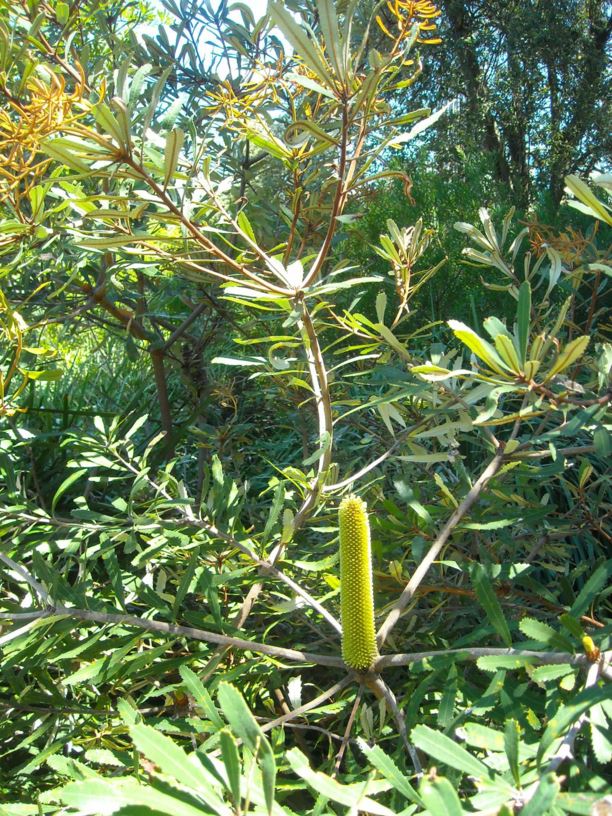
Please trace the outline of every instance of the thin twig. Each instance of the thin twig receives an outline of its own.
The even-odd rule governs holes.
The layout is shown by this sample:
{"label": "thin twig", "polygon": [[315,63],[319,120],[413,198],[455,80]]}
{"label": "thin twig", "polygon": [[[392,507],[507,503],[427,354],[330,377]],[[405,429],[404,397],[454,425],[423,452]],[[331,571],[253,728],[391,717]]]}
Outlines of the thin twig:
{"label": "thin twig", "polygon": [[333,424],[332,406],[327,373],[316,330],[306,303],[302,300],[301,307],[302,315],[301,320],[303,331],[302,331],[311,382],[316,402],[319,429],[318,434],[318,443],[321,453],[318,462],[317,474],[301,507],[293,521],[294,530],[299,529],[312,512],[316,505],[323,487],[325,476],[331,463]]}
{"label": "thin twig", "polygon": [[359,686],[357,693],[340,746],[336,756],[332,777],[335,778],[339,772],[343,757],[349,742],[355,718],[360,705],[363,693],[363,686]]}
{"label": "thin twig", "polygon": [[391,631],[398,621],[402,612],[410,602],[423,579],[443,548],[452,532],[464,516],[471,508],[488,482],[499,470],[504,460],[503,450],[499,450],[477,480],[463,500],[453,513],[421,562],[380,628],[377,635],[377,641],[379,648],[383,645]]}
{"label": "thin twig", "polygon": [[[58,617],[95,622],[103,624],[114,624],[134,627],[156,633],[173,635],[264,654],[279,659],[299,663],[311,663],[339,668],[344,667],[342,658],[331,655],[321,655],[279,647],[224,635],[192,627],[152,620],[148,620],[132,615],[99,612],[77,608],[58,606],[42,612],[32,612],[32,618]],[[11,617],[10,613],[0,616],[5,619]],[[25,619],[25,615],[21,614],[21,620]]]}
{"label": "thin twig", "polygon": [[0,552],[0,560],[13,571],[19,574],[34,591],[39,600],[46,606],[52,605],[49,593],[31,574],[26,568],[16,562],[4,553]]}
{"label": "thin twig", "polygon": [[353,679],[349,676],[345,677],[319,696],[297,708],[293,709],[290,713],[277,718],[265,724],[261,729],[265,732],[270,731],[271,729],[284,724],[319,706],[351,683]]}
{"label": "thin twig", "polygon": [[395,697],[388,685],[384,682],[380,676],[374,673],[369,673],[364,678],[364,683],[374,694],[378,699],[382,699],[391,713],[396,723],[402,741],[413,763],[417,775],[422,775],[422,767],[417,753],[414,747],[408,739],[407,730],[403,713],[399,707]]}

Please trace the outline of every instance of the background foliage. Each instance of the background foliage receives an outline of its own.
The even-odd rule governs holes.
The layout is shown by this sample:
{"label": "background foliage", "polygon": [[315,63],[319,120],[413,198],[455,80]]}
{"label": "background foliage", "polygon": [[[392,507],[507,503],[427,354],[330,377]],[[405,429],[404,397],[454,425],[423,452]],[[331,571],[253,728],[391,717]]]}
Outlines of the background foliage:
{"label": "background foliage", "polygon": [[[604,812],[612,753],[609,648],[610,443],[609,240],[605,67],[611,24],[606,3],[587,2],[444,3],[443,14],[432,2],[273,2],[260,20],[246,4],[38,0],[0,1],[0,352],[0,716],[1,814],[272,813],[586,814]],[[337,506],[350,491],[366,499],[370,513],[380,660],[365,674],[347,671],[340,656]]]}

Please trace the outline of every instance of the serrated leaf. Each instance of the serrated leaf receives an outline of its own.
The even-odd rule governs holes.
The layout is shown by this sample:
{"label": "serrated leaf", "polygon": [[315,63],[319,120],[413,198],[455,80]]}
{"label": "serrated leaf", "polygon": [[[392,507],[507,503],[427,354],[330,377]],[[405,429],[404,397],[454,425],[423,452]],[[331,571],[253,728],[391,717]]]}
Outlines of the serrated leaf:
{"label": "serrated leaf", "polygon": [[574,670],[570,664],[558,664],[560,665],[542,666],[536,667],[530,672],[530,676],[533,681],[539,684],[544,684],[566,676],[574,671]]}
{"label": "serrated leaf", "polygon": [[532,658],[509,655],[497,655],[493,656],[487,656],[479,657],[477,661],[477,665],[481,670],[489,672],[496,672],[501,669],[511,670],[524,668],[533,664]]}
{"label": "serrated leaf", "polygon": [[217,730],[221,730],[225,725],[215,706],[209,693],[195,673],[188,667],[188,666],[182,665],[178,670],[187,690],[193,697],[198,707],[202,708],[206,716],[211,722]]}
{"label": "serrated leaf", "polygon": [[173,778],[178,782],[196,791],[206,790],[209,803],[218,812],[224,811],[229,815],[231,811],[214,792],[215,788],[219,786],[218,780],[204,767],[195,754],[188,756],[184,750],[169,737],[161,733],[152,727],[138,722],[130,727],[130,735],[138,751],[157,766],[162,774]]}

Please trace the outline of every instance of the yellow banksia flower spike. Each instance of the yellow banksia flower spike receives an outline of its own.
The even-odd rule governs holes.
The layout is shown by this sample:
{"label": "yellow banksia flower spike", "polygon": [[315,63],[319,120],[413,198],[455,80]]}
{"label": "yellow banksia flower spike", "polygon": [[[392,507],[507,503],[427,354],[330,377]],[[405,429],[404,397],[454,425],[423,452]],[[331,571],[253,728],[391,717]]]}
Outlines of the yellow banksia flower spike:
{"label": "yellow banksia flower spike", "polygon": [[370,668],[379,655],[376,643],[374,620],[374,608],[370,532],[366,503],[356,496],[349,496],[342,500],[339,509],[340,570],[341,613],[342,629],[342,654],[344,662],[351,668],[364,671]]}

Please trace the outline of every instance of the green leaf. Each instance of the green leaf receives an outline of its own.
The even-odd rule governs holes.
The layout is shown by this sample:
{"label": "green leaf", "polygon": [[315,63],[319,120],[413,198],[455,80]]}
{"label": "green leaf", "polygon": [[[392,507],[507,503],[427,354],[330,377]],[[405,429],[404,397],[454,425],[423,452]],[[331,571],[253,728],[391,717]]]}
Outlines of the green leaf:
{"label": "green leaf", "polygon": [[87,473],[87,469],[79,469],[67,477],[60,485],[57,489],[52,500],[51,511],[51,515],[53,515],[58,502],[62,495],[82,476]]}
{"label": "green leaf", "polygon": [[568,613],[572,616],[577,617],[584,614],[597,595],[609,580],[612,573],[612,558],[602,564],[595,570],[581,590]]}
{"label": "green leaf", "polygon": [[238,214],[237,218],[237,222],[239,227],[253,243],[257,243],[256,235],[251,224],[243,209]]}
{"label": "green leaf", "polygon": [[335,3],[330,0],[317,0],[317,6],[319,21],[325,42],[325,50],[334,69],[338,78],[345,79],[346,68],[344,61],[344,51],[339,30],[335,7]]}
{"label": "green leaf", "polygon": [[578,619],[572,615],[564,612],[559,618],[560,623],[575,637],[579,640],[584,636],[584,632]]}
{"label": "green leaf", "polygon": [[517,312],[518,349],[521,366],[524,366],[527,358],[527,350],[530,331],[531,309],[531,290],[529,282],[524,281],[519,288],[519,292]]}
{"label": "green leaf", "polygon": [[339,141],[313,122],[306,120],[296,120],[289,125],[285,131],[284,137],[288,144],[297,146],[306,141],[309,135],[313,137],[318,141],[333,146],[337,146]]}
{"label": "green leaf", "polygon": [[559,781],[554,773],[550,773],[543,776],[534,794],[532,797],[521,810],[521,816],[546,816],[554,802],[560,789]]}
{"label": "green leaf", "polygon": [[394,760],[377,745],[370,746],[361,737],[358,742],[360,748],[372,765],[392,784],[394,789],[398,791],[410,801],[418,805],[422,804],[421,799],[418,793],[408,781],[405,774],[399,769]]}
{"label": "green leaf", "polygon": [[212,806],[215,801],[215,810],[231,813],[231,809],[223,804],[221,799],[212,792],[219,783],[203,766],[195,754],[189,756],[171,739],[150,726],[140,723],[131,726],[129,730],[136,749],[149,760],[159,767],[161,773],[173,778],[180,783],[196,791],[206,791]]}
{"label": "green leaf", "polygon": [[504,732],[504,747],[506,755],[508,759],[509,767],[516,785],[520,787],[519,748],[520,734],[521,730],[518,722],[514,719],[510,719],[506,721]]}
{"label": "green leaf", "polygon": [[269,0],[268,7],[268,13],[273,23],[278,27],[297,53],[325,86],[333,88],[333,81],[319,46],[312,41],[304,28],[299,25],[285,6],[276,0]]}
{"label": "green leaf", "polygon": [[581,357],[585,352],[590,340],[589,336],[580,336],[566,345],[559,354],[554,364],[547,374],[543,382],[548,382],[551,378],[565,370]]}
{"label": "green leaf", "polygon": [[513,341],[506,335],[501,333],[496,336],[494,341],[496,349],[503,361],[511,368],[513,372],[520,373],[522,369],[522,366],[518,356]]}
{"label": "green leaf", "polygon": [[471,573],[472,583],[475,589],[476,595],[486,614],[488,619],[506,646],[510,648],[512,645],[512,638],[500,604],[495,593],[489,577],[481,564],[474,564]]}
{"label": "green leaf", "polygon": [[547,682],[553,681],[571,674],[575,671],[570,664],[559,664],[557,665],[535,667],[530,673],[532,681],[544,686]]}
{"label": "green leaf", "polygon": [[[191,804],[182,792],[176,791],[176,795],[158,790],[154,787],[142,785],[134,778],[116,778],[112,779],[90,779],[80,782],[70,783],[59,791],[60,798],[63,803],[78,810],[80,816],[106,816],[124,807],[140,807],[171,816],[202,816],[203,807],[195,802]],[[220,816],[233,816],[233,810],[223,803],[220,810],[209,800],[210,790],[206,789],[206,805]]]}
{"label": "green leaf", "polygon": [[238,812],[241,800],[241,765],[236,741],[231,733],[226,729],[222,729],[220,733],[220,739],[221,755],[226,771],[229,784],[229,788],[235,807]]}
{"label": "green leaf", "polygon": [[188,666],[182,665],[178,669],[186,689],[193,697],[198,707],[202,708],[206,716],[211,722],[217,730],[221,730],[225,725],[215,706],[209,693],[195,673],[188,667]]}
{"label": "green leaf", "polygon": [[[558,794],[556,802],[561,811],[582,816],[599,816],[597,811],[594,806],[599,801],[603,802],[601,794],[595,793],[566,793],[562,792]],[[607,816],[604,809],[601,816]]]}
{"label": "green leaf", "polygon": [[532,618],[522,618],[519,624],[519,628],[528,638],[545,643],[550,643],[557,633],[552,627],[547,624]]}
{"label": "green leaf", "polygon": [[180,156],[181,151],[183,147],[185,136],[184,131],[179,128],[175,128],[167,135],[164,154],[164,189],[167,187],[176,170]]}
{"label": "green leaf", "polygon": [[62,0],[58,0],[55,8],[56,18],[58,23],[63,26],[68,22],[70,9],[68,4]]}
{"label": "green leaf", "polygon": [[425,778],[421,784],[419,791],[428,812],[432,816],[464,816],[465,812],[462,807],[458,794],[452,784],[446,779],[442,777],[437,777],[432,780]]}
{"label": "green leaf", "polygon": [[561,706],[549,721],[538,748],[537,759],[539,763],[554,741],[563,736],[569,726],[591,707],[609,698],[610,694],[609,689],[605,687],[593,686],[582,690],[571,702],[566,705]]}
{"label": "green leaf", "polygon": [[307,89],[331,99],[335,99],[334,94],[328,89],[313,80],[309,77],[293,73],[287,74],[287,79]]}
{"label": "green leaf", "polygon": [[496,373],[505,376],[509,370],[493,347],[485,340],[478,335],[471,328],[460,322],[455,320],[451,320],[447,322],[457,338],[462,342],[492,370]]}
{"label": "green leaf", "polygon": [[271,812],[274,802],[274,795],[276,775],[276,767],[273,753],[269,743],[250,711],[243,698],[236,688],[227,683],[223,682],[219,684],[218,699],[220,707],[236,736],[243,740],[253,755],[257,757],[261,768],[264,794],[268,811]]}
{"label": "green leaf", "polygon": [[583,204],[582,208],[577,202],[569,201],[569,205],[586,212],[596,218],[602,220],[609,225],[612,225],[612,215],[607,206],[596,197],[587,184],[578,177],[574,175],[569,175],[565,177],[566,191],[571,192]]}
{"label": "green leaf", "polygon": [[478,759],[470,754],[466,749],[454,742],[451,738],[424,725],[416,725],[411,734],[411,738],[415,746],[429,755],[436,761],[463,772],[477,779],[491,779],[491,771]]}
{"label": "green leaf", "polygon": [[533,658],[508,655],[497,655],[493,656],[486,656],[478,658],[477,665],[481,670],[489,672],[495,672],[500,669],[520,669],[533,664]]}
{"label": "green leaf", "polygon": [[393,812],[383,805],[365,795],[368,785],[364,783],[349,785],[342,785],[334,779],[321,772],[313,771],[310,767],[307,759],[296,747],[287,752],[286,758],[293,771],[302,779],[316,792],[324,796],[328,799],[350,807],[353,812],[361,811],[380,816],[394,816]]}

